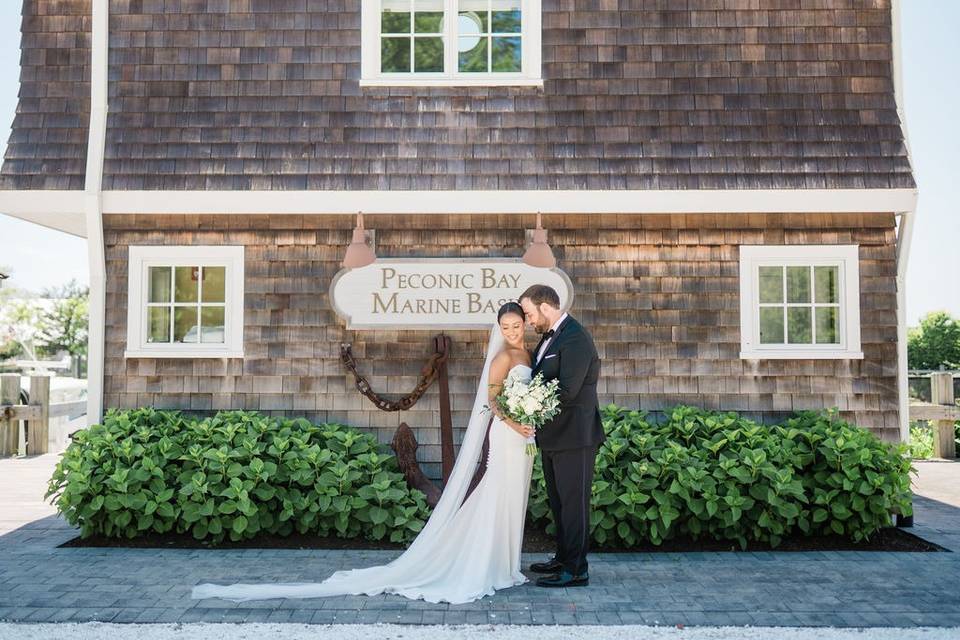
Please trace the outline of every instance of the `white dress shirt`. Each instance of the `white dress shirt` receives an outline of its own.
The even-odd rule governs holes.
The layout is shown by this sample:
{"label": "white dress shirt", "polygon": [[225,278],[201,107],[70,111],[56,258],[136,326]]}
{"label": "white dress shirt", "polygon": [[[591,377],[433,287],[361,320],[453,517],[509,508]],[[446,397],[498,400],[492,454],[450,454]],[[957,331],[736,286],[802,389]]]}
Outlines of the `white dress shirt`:
{"label": "white dress shirt", "polygon": [[[541,346],[537,354],[536,363],[539,363],[543,355],[548,348],[554,336],[550,336],[552,337],[547,338]],[[567,313],[563,313],[553,325],[550,329],[555,332],[559,326],[567,316]]]}

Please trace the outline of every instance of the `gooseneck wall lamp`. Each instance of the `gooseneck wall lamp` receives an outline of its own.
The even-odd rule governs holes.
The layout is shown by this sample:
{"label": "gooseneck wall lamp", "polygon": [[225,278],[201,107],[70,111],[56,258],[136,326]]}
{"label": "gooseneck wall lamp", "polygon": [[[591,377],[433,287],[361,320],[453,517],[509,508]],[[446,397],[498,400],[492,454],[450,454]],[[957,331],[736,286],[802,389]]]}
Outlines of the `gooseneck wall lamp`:
{"label": "gooseneck wall lamp", "polygon": [[356,225],[354,229],[351,243],[348,247],[341,265],[345,268],[357,268],[366,266],[372,263],[376,260],[376,254],[374,250],[366,241],[366,235],[363,223],[362,212],[358,212]]}
{"label": "gooseneck wall lamp", "polygon": [[536,228],[533,233],[533,240],[531,244],[527,249],[522,258],[523,262],[531,266],[545,268],[552,268],[556,267],[556,259],[547,241],[547,232],[542,225],[542,216],[538,211]]}

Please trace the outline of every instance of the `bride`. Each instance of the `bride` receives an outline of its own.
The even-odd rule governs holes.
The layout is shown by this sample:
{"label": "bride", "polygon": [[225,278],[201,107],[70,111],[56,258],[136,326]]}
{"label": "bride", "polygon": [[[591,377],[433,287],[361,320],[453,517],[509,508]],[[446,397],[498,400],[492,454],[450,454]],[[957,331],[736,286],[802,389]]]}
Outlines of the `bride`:
{"label": "bride", "polygon": [[467,603],[491,594],[495,591],[528,582],[519,567],[533,457],[525,453],[527,439],[534,429],[497,415],[490,424],[487,468],[480,481],[468,496],[468,488],[479,464],[488,419],[483,405],[497,406],[494,400],[501,390],[505,377],[514,370],[528,382],[531,372],[530,355],[523,345],[524,315],[521,305],[510,301],[499,308],[497,325],[492,326],[485,360],[470,419],[454,467],[438,503],[421,532],[403,554],[387,565],[336,572],[321,583],[236,584],[229,585],[201,584],[193,588],[192,599],[217,597],[237,602],[275,598],[305,598],[347,595],[391,593],[430,602]]}

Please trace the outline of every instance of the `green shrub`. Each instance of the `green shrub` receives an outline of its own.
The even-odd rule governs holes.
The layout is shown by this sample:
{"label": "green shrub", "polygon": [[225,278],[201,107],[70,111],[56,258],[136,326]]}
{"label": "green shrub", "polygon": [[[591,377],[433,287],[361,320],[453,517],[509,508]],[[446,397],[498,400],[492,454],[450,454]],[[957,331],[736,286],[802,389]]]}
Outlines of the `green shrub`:
{"label": "green shrub", "polygon": [[[603,409],[603,423],[608,437],[598,454],[592,495],[591,532],[597,545],[631,546],[646,540],[658,545],[674,536],[737,541],[743,549],[753,540],[777,546],[786,535],[841,534],[859,542],[890,523],[892,513],[911,514],[910,473],[912,466],[903,446],[885,444],[868,431],[839,420],[834,414],[801,413],[778,426],[765,426],[731,413],[712,412],[682,406],[666,412],[666,420],[656,424],[648,421],[645,412],[627,410],[612,405]],[[530,502],[530,515],[553,531],[541,468],[537,464]]]}
{"label": "green shrub", "polygon": [[[151,533],[187,533],[211,543],[252,538],[260,534],[290,535],[294,533],[408,542],[422,527],[429,513],[423,493],[408,488],[393,459],[370,435],[339,425],[268,417],[252,412],[226,412],[198,420],[174,411],[109,411],[102,424],[77,432],[56,468],[45,497],[54,496],[58,510],[87,537],[96,534],[120,539]],[[645,413],[611,406],[602,411],[607,438],[598,455],[592,498],[591,531],[599,546],[632,546],[647,540],[657,545],[676,536],[738,541],[743,548],[755,540],[777,546],[785,535],[837,533],[861,541],[888,524],[892,513],[911,514],[907,448],[883,443],[869,432],[837,419],[834,413],[802,413],[780,425],[765,426],[736,415],[677,406],[659,424],[648,421]],[[553,530],[538,456],[529,506],[532,518]]]}
{"label": "green shrub", "polygon": [[928,459],[933,457],[933,433],[927,421],[917,421],[910,424],[910,435],[909,450],[910,456],[914,459]]}
{"label": "green shrub", "polygon": [[55,505],[70,523],[80,527],[83,538],[95,534],[116,538],[129,538],[148,533],[191,533],[195,539],[218,543],[226,537],[235,541],[266,533],[284,536],[293,533],[407,542],[422,528],[429,511],[422,491],[408,489],[392,455],[388,455],[372,436],[337,424],[314,424],[304,419],[281,419],[250,412],[225,412],[200,420],[176,412],[142,409],[108,412],[102,423],[77,432],[55,469],[46,497],[56,494]]}

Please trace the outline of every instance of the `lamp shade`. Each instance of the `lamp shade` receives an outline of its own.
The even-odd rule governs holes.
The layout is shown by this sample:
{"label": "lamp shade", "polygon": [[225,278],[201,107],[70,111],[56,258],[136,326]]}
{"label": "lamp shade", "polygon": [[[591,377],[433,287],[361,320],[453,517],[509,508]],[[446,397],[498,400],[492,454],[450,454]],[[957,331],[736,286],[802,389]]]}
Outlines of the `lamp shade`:
{"label": "lamp shade", "polygon": [[537,226],[533,234],[533,241],[526,251],[523,256],[523,262],[531,266],[545,268],[554,268],[556,265],[556,259],[547,241],[547,232],[542,226],[541,214],[538,211],[537,218]]}
{"label": "lamp shade", "polygon": [[357,268],[369,265],[376,260],[375,250],[366,243],[366,236],[362,218],[362,213],[358,213],[357,220],[357,224],[353,231],[352,240],[346,251],[342,264],[343,268]]}

